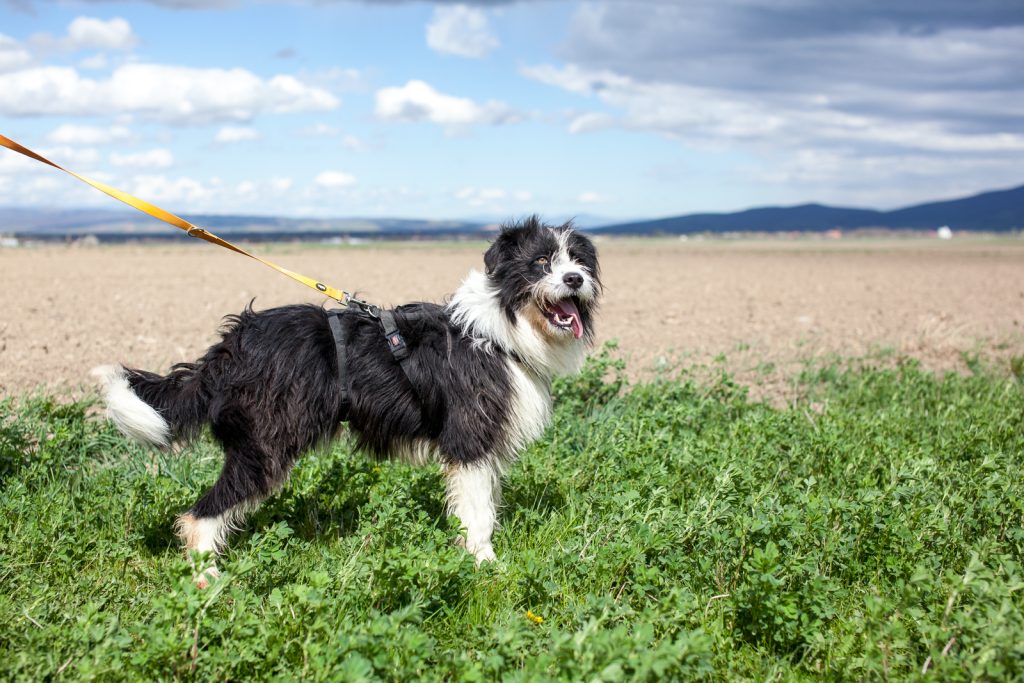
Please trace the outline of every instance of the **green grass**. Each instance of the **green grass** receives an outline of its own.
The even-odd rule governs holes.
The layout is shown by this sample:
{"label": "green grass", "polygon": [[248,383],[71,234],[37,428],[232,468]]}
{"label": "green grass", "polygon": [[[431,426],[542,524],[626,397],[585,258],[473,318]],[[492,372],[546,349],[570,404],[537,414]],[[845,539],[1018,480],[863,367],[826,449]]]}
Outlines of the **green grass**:
{"label": "green grass", "polygon": [[444,515],[439,472],[365,460],[343,445],[302,459],[283,492],[259,510],[220,563],[226,575],[206,592],[197,590],[170,530],[172,520],[215,478],[219,462],[214,446],[204,442],[180,454],[155,454],[127,442],[80,403],[65,405],[41,397],[0,404],[0,679],[146,679],[461,680],[874,679],[1003,679],[1024,676],[1024,481],[1024,382],[990,373],[934,376],[909,363],[894,369],[823,367],[801,376],[805,398],[784,409],[753,403],[727,376],[711,382],[662,381],[622,390],[606,357],[559,387],[555,425],[510,472],[497,551],[502,562],[478,568],[452,541],[459,531]]}

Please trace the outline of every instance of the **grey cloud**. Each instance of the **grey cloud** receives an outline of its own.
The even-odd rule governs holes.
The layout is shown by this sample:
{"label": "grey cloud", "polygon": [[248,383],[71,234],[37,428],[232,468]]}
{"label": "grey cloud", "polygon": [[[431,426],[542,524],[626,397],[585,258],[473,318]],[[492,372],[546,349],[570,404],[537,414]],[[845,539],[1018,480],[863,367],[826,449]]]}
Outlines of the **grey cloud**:
{"label": "grey cloud", "polygon": [[[784,139],[766,140],[769,135],[787,134],[794,145],[834,145],[838,142],[900,147],[899,140],[884,127],[916,126],[904,146],[970,153],[969,135],[1024,134],[1024,3],[989,0],[974,3],[859,0],[839,3],[822,0],[696,0],[689,2],[611,0],[580,5],[560,54],[568,65],[560,77],[539,77],[571,89],[588,92],[622,112],[618,122],[625,126],[655,128],[678,136],[761,137],[777,148]],[[985,139],[979,151],[997,154],[991,139]],[[738,113],[746,117],[738,127],[726,123]],[[758,117],[777,122],[770,125],[756,126]],[[648,113],[665,104],[658,116]]]}
{"label": "grey cloud", "polygon": [[586,96],[603,105],[603,111],[575,112],[568,119],[572,133],[615,127],[659,132],[696,149],[741,151],[751,166],[739,175],[752,181],[798,185],[817,197],[824,191],[871,194],[884,201],[884,188],[943,187],[974,190],[1020,182],[1024,155],[1024,2],[924,2],[861,0],[834,2],[827,0],[610,0],[580,4],[559,54],[565,65],[525,66],[523,75]]}
{"label": "grey cloud", "polygon": [[[309,4],[335,4],[346,3],[376,5],[431,4],[441,5],[454,4],[461,4],[487,6],[505,5],[538,0],[307,0]],[[240,5],[243,0],[136,0],[143,3],[171,9],[192,10],[219,9]],[[20,12],[32,13],[34,7],[45,2],[50,2],[54,0],[0,0],[0,4],[4,4]],[[79,0],[88,4],[108,4],[120,0]]]}
{"label": "grey cloud", "polygon": [[871,86],[957,88],[975,90],[985,86],[1019,85],[1024,71],[1024,50],[1019,49],[1021,33],[1011,29],[1024,27],[1024,2],[879,2],[872,0],[845,2],[784,2],[700,0],[684,3],[649,0],[584,4],[576,14],[562,55],[570,62],[648,80],[661,80],[702,86],[771,92],[781,90],[803,91],[825,85],[867,84]]}
{"label": "grey cloud", "polygon": [[[239,4],[239,0],[139,0],[140,2],[170,9],[183,10],[194,10],[221,9]],[[34,15],[34,7],[53,2],[53,0],[0,0],[0,4],[4,4],[17,11]],[[100,5],[120,1],[118,0],[78,0],[85,4]]]}

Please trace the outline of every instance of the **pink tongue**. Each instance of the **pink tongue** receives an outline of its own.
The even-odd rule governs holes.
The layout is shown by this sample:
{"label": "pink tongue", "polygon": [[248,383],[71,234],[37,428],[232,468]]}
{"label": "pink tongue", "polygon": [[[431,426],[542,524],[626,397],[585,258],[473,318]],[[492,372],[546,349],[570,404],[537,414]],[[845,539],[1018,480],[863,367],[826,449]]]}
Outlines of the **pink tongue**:
{"label": "pink tongue", "polygon": [[566,299],[555,304],[553,309],[561,318],[571,317],[571,322],[572,330],[576,339],[580,339],[583,334],[583,329],[581,324],[579,311],[571,299]]}

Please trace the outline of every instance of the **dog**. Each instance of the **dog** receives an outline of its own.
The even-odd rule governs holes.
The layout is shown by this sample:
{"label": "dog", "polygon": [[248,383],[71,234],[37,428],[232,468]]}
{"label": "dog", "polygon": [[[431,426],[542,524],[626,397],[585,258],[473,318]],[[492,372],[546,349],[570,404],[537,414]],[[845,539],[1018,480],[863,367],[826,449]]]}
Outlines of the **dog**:
{"label": "dog", "polygon": [[[484,254],[484,272],[472,270],[446,304],[414,303],[391,311],[407,354],[402,360],[393,354],[374,310],[349,306],[338,319],[344,353],[339,352],[327,309],[314,305],[291,305],[255,312],[250,304],[241,314],[226,316],[220,340],[195,362],[176,364],[166,376],[116,365],[98,368],[109,419],[127,436],[162,449],[191,440],[207,425],[225,453],[219,480],[179,517],[175,528],[187,551],[222,553],[229,534],[255,506],[281,486],[296,460],[307,450],[337,438],[344,420],[362,450],[378,458],[397,458],[418,464],[439,463],[443,471],[448,512],[458,517],[465,534],[459,540],[479,563],[496,559],[492,543],[500,500],[502,474],[526,447],[541,437],[551,418],[551,379],[579,370],[594,339],[594,316],[603,290],[595,245],[569,223],[553,227],[535,217],[504,225]],[[212,566],[196,578],[203,588],[218,571]]]}

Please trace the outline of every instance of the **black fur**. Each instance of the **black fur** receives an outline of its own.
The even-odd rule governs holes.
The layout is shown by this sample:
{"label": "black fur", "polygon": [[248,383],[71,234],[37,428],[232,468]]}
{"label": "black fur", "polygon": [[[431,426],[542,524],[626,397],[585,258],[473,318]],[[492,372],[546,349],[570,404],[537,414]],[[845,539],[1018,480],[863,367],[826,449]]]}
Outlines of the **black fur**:
{"label": "black fur", "polygon": [[[312,305],[291,305],[258,312],[249,307],[237,316],[227,316],[220,341],[195,362],[176,365],[166,377],[128,368],[125,375],[134,394],[161,414],[176,439],[187,440],[207,423],[226,455],[220,479],[190,510],[196,518],[215,517],[245,502],[257,502],[274,491],[303,452],[334,437],[345,418],[360,447],[380,458],[418,443],[429,442],[442,464],[458,466],[505,455],[514,389],[508,363],[519,359],[501,340],[482,339],[453,320],[453,307],[419,302],[394,309],[397,323],[411,354],[404,369],[389,351],[379,320],[358,309],[346,308],[341,321],[347,344],[347,367],[343,379],[350,395],[347,411],[340,390],[334,341],[324,308]],[[551,269],[537,262],[538,256],[554,259],[561,235],[573,260],[588,271],[598,291],[600,286],[596,252],[590,241],[566,225],[554,229],[534,218],[504,228],[485,254],[486,276],[508,320],[513,321],[538,297],[537,284]],[[575,299],[588,342],[592,337],[596,295]],[[552,333],[550,344],[575,344]]]}
{"label": "black fur", "polygon": [[[175,438],[189,438],[206,423],[225,451],[225,464],[218,483],[192,508],[197,517],[214,516],[244,501],[265,497],[284,479],[296,459],[307,449],[334,436],[344,416],[338,382],[334,340],[323,309],[313,305],[292,305],[256,312],[249,308],[238,316],[229,316],[220,341],[195,363],[178,364],[165,379],[148,372],[127,370],[129,385],[141,399],[158,410],[173,428]],[[469,463],[492,452],[504,428],[509,382],[501,357],[475,349],[471,341],[454,328],[441,305],[421,303],[396,308],[396,320],[411,354],[404,371],[386,346],[379,321],[356,309],[346,309],[341,320],[348,344],[347,382],[351,406],[346,417],[359,445],[375,456],[385,457],[417,438],[434,441],[444,463]]]}

